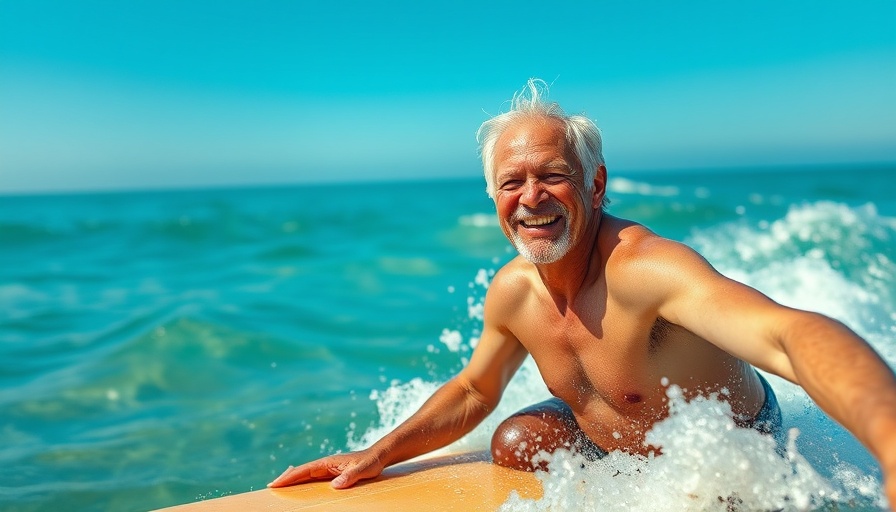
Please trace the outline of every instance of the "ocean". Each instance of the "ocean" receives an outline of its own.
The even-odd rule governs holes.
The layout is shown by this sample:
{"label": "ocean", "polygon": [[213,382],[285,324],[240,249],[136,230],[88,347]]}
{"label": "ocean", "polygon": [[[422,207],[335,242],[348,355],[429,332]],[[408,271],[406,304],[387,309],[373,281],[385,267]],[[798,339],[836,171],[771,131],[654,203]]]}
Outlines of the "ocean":
{"label": "ocean", "polygon": [[[493,272],[515,255],[499,228],[481,179],[462,180],[0,197],[0,509],[8,511],[54,510],[141,511],[262,488],[288,465],[363,446],[400,421],[465,363],[480,329],[483,297]],[[689,243],[725,274],[750,284],[783,304],[819,311],[848,323],[896,367],[896,166],[610,173],[610,213],[642,222],[663,236]],[[785,509],[880,509],[880,470],[864,448],[814,406],[799,388],[771,376],[793,439],[783,472],[743,458],[736,476],[719,476],[713,457],[739,461],[753,440],[714,439],[692,403],[655,434],[680,446],[681,454],[659,457],[650,470],[631,460],[612,463],[637,466],[633,471],[599,469],[573,471],[573,478],[543,475],[547,487],[574,509],[641,510],[637,501],[619,501],[620,488],[649,496],[652,510],[683,510],[680,499],[719,492],[714,486],[742,478],[744,510],[781,498]],[[500,418],[548,394],[529,361],[516,377],[498,411],[479,429],[449,450],[483,448]],[[510,498],[507,510],[542,510],[552,504]],[[696,505],[690,509],[725,509],[726,504]],[[576,480],[577,493],[563,484]]]}

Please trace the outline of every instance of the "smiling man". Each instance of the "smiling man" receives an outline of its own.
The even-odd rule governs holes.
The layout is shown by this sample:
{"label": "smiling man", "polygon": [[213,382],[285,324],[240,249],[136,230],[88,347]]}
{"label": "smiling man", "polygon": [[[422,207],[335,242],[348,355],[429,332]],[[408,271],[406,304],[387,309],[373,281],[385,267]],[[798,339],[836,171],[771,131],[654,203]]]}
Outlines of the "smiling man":
{"label": "smiling man", "polygon": [[494,199],[501,228],[520,254],[497,273],[487,292],[482,336],[467,366],[433,395],[412,417],[365,451],[331,456],[288,470],[269,485],[276,487],[317,479],[333,479],[333,487],[343,488],[380,474],[385,467],[447,445],[469,432],[496,407],[506,386],[527,355],[531,355],[554,398],[514,414],[498,427],[491,444],[495,463],[527,471],[539,467],[536,454],[569,447],[595,459],[615,449],[644,455],[659,448],[645,444],[645,434],[656,422],[668,416],[667,386],[680,386],[686,398],[720,392],[730,403],[738,424],[782,439],[781,415],[773,392],[754,367],[802,385],[819,406],[855,434],[878,459],[888,478],[887,492],[892,504],[896,500],[896,376],[867,343],[842,324],[824,316],[781,306],[753,289],[722,276],[692,249],[654,234],[644,226],[605,213],[606,170],[601,153],[600,132],[590,119],[567,115],[555,104],[544,101],[545,84],[533,79],[513,100],[511,110],[485,122],[478,132],[488,194]]}

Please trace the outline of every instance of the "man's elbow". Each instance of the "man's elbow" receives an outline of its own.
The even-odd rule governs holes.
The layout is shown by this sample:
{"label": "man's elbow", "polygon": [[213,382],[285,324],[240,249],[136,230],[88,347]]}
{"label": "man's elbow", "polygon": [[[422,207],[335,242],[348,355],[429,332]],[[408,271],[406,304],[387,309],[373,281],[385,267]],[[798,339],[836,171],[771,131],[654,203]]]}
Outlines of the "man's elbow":
{"label": "man's elbow", "polygon": [[462,375],[458,375],[454,380],[464,394],[465,401],[469,412],[477,411],[483,418],[492,412],[497,406],[500,400],[500,393],[491,392],[487,392],[470,380]]}

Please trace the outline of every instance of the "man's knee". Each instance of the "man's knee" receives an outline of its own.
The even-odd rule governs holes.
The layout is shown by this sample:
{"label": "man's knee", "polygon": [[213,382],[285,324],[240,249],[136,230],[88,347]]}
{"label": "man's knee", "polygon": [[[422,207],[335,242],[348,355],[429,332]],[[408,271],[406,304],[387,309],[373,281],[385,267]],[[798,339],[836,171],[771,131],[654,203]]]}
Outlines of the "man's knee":
{"label": "man's knee", "polygon": [[533,472],[536,468],[532,461],[535,453],[536,436],[533,435],[531,422],[527,416],[511,416],[503,421],[497,428],[492,436],[491,445],[492,458],[496,464],[514,469]]}
{"label": "man's knee", "polygon": [[566,421],[554,415],[538,413],[523,413],[511,416],[503,421],[497,428],[492,436],[491,445],[492,458],[496,464],[514,469],[526,471],[534,471],[538,469],[546,469],[546,462],[536,457],[543,452],[552,453],[557,449],[562,447],[569,448],[572,434]]}

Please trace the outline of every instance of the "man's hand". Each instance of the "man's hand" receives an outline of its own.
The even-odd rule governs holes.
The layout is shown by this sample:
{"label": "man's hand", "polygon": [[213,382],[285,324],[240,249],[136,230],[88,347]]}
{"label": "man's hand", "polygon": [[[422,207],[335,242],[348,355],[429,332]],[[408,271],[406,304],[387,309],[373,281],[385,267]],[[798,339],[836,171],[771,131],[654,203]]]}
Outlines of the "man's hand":
{"label": "man's hand", "polygon": [[373,478],[380,475],[384,468],[379,458],[368,450],[330,456],[295,467],[291,466],[267,486],[273,488],[290,486],[303,482],[332,479],[332,487],[339,489],[348,488],[360,480]]}

